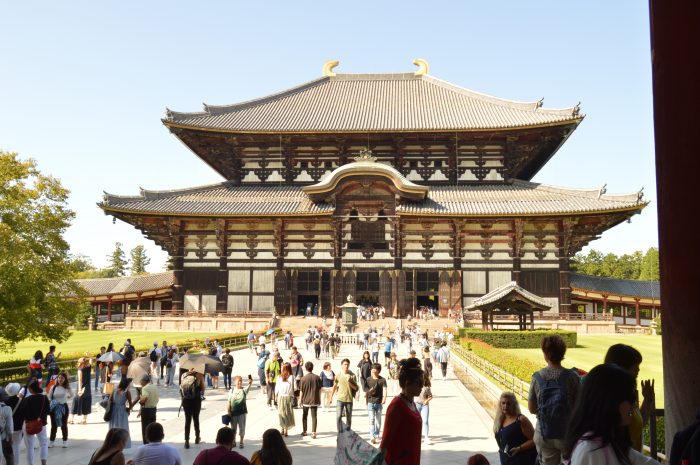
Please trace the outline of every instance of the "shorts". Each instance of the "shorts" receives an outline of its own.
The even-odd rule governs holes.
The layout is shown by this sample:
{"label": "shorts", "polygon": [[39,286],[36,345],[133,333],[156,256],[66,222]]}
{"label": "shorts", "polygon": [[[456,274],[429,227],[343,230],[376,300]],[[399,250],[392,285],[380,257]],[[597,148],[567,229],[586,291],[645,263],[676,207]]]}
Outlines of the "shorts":
{"label": "shorts", "polygon": [[237,429],[240,436],[245,436],[245,432],[246,418],[247,414],[240,414],[242,415],[231,416],[231,421],[230,425],[235,437]]}
{"label": "shorts", "polygon": [[391,354],[391,352],[386,352],[386,351],[384,352],[385,358],[390,358]]}

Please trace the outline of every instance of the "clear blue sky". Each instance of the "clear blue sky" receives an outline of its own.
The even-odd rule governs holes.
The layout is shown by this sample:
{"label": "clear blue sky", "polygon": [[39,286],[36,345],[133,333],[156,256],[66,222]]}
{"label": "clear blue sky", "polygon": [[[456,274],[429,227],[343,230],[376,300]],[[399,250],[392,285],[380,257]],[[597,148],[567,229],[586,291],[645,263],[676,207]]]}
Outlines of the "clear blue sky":
{"label": "clear blue sky", "polygon": [[200,111],[202,103],[225,104],[262,96],[320,77],[323,63],[331,59],[341,60],[337,72],[411,72],[413,58],[427,58],[434,76],[477,91],[509,99],[535,101],[544,96],[546,107],[566,107],[580,102],[586,118],[566,144],[533,180],[567,187],[596,188],[606,184],[609,193],[628,193],[644,187],[645,198],[652,201],[642,214],[604,234],[590,247],[620,254],[657,245],[649,27],[647,2],[626,1],[612,2],[450,2],[446,1],[262,2],[91,2],[5,2],[0,8],[0,147],[37,160],[42,171],[58,177],[71,192],[70,206],[78,215],[67,235],[73,252],[90,256],[99,267],[118,240],[128,249],[143,243],[153,260],[150,271],[160,271],[167,256],[131,226],[104,215],[96,205],[104,192],[135,195],[140,189],[171,189],[222,181],[221,177],[180,143],[160,122],[166,107],[181,111]]}

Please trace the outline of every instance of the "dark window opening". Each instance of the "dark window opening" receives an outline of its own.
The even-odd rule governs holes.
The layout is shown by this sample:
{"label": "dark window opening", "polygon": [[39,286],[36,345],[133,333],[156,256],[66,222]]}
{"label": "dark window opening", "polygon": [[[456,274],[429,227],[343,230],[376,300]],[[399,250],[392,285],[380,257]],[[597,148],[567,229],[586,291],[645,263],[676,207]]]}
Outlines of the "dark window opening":
{"label": "dark window opening", "polygon": [[331,287],[330,271],[324,271],[322,272],[321,281],[321,287],[322,291],[330,291]]}
{"label": "dark window opening", "polygon": [[414,283],[413,279],[414,277],[412,272],[407,272],[406,275],[405,287],[405,291],[410,292],[414,291]]}
{"label": "dark window opening", "polygon": [[[388,242],[386,241],[385,232],[386,221],[382,218],[375,219],[374,221],[361,221],[358,217],[357,213],[354,209],[351,214],[351,238],[348,244],[348,250],[388,250]],[[379,218],[384,215],[384,211],[380,210],[378,214]]]}
{"label": "dark window opening", "polygon": [[297,288],[298,292],[316,292],[319,290],[318,273],[317,271],[299,271],[297,278]]}
{"label": "dark window opening", "polygon": [[416,283],[418,292],[432,292],[437,293],[439,288],[439,272],[427,271],[418,271],[416,274]]}
{"label": "dark window opening", "polygon": [[379,272],[358,272],[356,280],[356,293],[365,292],[379,292]]}

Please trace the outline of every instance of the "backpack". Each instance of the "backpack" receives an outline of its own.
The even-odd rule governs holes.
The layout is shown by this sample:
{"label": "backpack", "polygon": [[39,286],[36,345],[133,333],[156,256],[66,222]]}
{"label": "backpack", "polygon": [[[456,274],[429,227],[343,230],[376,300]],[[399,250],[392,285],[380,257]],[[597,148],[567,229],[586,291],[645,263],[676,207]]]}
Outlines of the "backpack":
{"label": "backpack", "polygon": [[265,363],[269,357],[269,353],[266,351],[262,351],[259,356],[257,364],[258,368],[263,369],[264,369],[265,365]]}
{"label": "backpack", "polygon": [[7,431],[6,432],[7,426],[4,413],[3,412],[4,409],[8,409],[13,410],[11,408],[2,402],[0,402],[0,438],[3,438],[3,440],[9,440],[10,437],[12,433]]}
{"label": "backpack", "polygon": [[154,348],[150,353],[149,356],[151,362],[157,362],[158,360],[158,355],[156,351],[157,349]]}
{"label": "backpack", "polygon": [[199,395],[198,391],[199,387],[196,376],[193,374],[187,374],[183,376],[180,386],[181,395],[183,399],[188,400],[196,399]]}
{"label": "backpack", "polygon": [[568,421],[571,413],[566,388],[566,383],[569,377],[575,375],[570,369],[563,369],[558,379],[546,380],[537,371],[533,376],[539,387],[538,406],[537,416],[540,427],[541,434],[544,439],[561,439],[565,438]]}

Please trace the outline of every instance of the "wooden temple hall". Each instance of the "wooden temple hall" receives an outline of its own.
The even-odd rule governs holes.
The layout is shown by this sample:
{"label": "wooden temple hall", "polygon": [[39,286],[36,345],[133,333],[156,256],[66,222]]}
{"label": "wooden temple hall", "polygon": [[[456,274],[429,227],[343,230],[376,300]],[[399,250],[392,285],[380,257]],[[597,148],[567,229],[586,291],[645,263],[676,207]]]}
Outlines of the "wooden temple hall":
{"label": "wooden temple hall", "polygon": [[315,305],[321,315],[329,315],[352,294],[358,303],[384,305],[388,316],[406,316],[422,306],[437,307],[441,315],[468,306],[476,299],[512,281],[542,299],[552,308],[548,312],[571,313],[570,258],[601,233],[639,213],[646,204],[641,194],[611,195],[604,188],[574,189],[532,183],[532,179],[584,119],[578,105],[562,109],[546,108],[541,101],[522,103],[481,94],[429,75],[427,62],[416,59],[417,71],[399,74],[335,74],[336,61],[325,64],[322,77],[271,95],[231,105],[205,105],[203,112],[185,113],[168,110],[162,124],[225,179],[218,184],[161,191],[142,190],[136,197],[106,194],[100,206],[106,213],[135,226],[172,256],[174,267],[171,311],[214,314],[270,311],[293,316]]}

